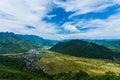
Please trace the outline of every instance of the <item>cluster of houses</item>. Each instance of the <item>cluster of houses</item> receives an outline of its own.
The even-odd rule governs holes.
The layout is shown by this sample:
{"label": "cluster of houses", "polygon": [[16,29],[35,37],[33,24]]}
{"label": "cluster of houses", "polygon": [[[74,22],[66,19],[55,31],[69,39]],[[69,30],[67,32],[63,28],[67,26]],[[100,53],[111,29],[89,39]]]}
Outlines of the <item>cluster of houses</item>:
{"label": "cluster of houses", "polygon": [[37,58],[37,54],[43,53],[40,51],[35,49],[33,50],[29,50],[26,54],[18,55],[17,57],[23,60],[24,60],[24,61],[26,64],[25,70],[30,70],[28,69],[36,71],[37,69],[37,71],[41,70],[44,71],[44,67],[42,66],[37,66],[33,64],[34,62],[39,61],[42,59],[38,57]]}

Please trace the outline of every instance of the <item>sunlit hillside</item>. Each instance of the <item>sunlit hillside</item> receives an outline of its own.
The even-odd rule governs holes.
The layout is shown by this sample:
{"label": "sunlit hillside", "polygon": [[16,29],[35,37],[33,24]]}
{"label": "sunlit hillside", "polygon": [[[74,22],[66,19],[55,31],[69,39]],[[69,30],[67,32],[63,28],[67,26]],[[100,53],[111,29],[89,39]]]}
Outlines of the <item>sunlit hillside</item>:
{"label": "sunlit hillside", "polygon": [[113,61],[107,60],[91,59],[86,58],[76,57],[71,56],[62,54],[49,51],[42,53],[40,53],[38,57],[41,58],[40,60],[34,63],[34,64],[38,66],[42,66],[44,67],[44,71],[48,73],[49,74],[56,74],[62,72],[74,71],[75,72],[82,70],[87,72],[91,75],[99,75],[103,74],[108,71],[112,71],[118,73],[120,73],[120,66],[116,63],[111,62]]}

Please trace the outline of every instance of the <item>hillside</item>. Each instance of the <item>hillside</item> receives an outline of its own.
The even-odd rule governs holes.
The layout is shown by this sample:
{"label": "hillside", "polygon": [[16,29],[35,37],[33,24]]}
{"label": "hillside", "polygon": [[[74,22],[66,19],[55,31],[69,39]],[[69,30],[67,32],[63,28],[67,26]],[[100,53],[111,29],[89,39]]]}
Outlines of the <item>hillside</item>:
{"label": "hillside", "polygon": [[22,60],[17,58],[11,57],[13,58],[6,56],[0,56],[0,80],[45,80],[45,76],[46,75],[42,76],[42,73],[39,72],[39,73],[31,71],[32,70],[26,71],[23,69],[27,66],[25,66],[25,62]]}
{"label": "hillside", "polygon": [[19,38],[15,36],[17,36],[18,35],[11,33],[0,33],[0,54],[13,53],[18,53],[25,52],[31,49],[34,49],[40,47],[40,46],[35,43],[31,41],[27,41]]}
{"label": "hillside", "polygon": [[88,75],[103,75],[105,72],[112,71],[116,73],[119,73],[120,71],[120,66],[118,67],[115,65],[118,64],[111,61],[96,59],[91,59],[79,57],[76,57],[72,56],[59,53],[50,51],[46,51],[46,53],[41,53],[37,56],[42,59],[37,61],[34,64],[38,66],[42,66],[44,67],[44,71],[48,73],[49,74],[57,74],[62,72],[66,72],[70,71],[77,72],[81,70],[86,72],[90,74]]}
{"label": "hillside", "polygon": [[70,40],[72,41],[60,42],[54,46],[50,49],[51,51],[60,52],[61,53],[70,55],[79,57],[94,58],[110,59],[112,59],[114,57],[118,57],[119,55],[111,50],[103,46],[98,45],[94,43],[84,41],[80,40]]}
{"label": "hillside", "polygon": [[58,42],[54,40],[50,40],[44,39],[40,37],[33,35],[25,35],[17,34],[6,32],[0,32],[0,54],[13,53],[18,53],[25,52],[31,49],[42,48],[40,47],[48,46],[52,46],[52,45],[57,43]]}
{"label": "hillside", "polygon": [[[38,60],[33,63],[28,67],[32,67],[30,68],[31,69],[27,68],[27,64],[26,60],[25,60],[21,58],[16,57],[21,55],[22,54],[13,55],[9,56],[5,55],[0,56],[0,80],[120,80],[119,71],[120,73],[120,66],[117,66],[120,64],[114,63],[116,62],[102,60],[96,59],[91,59],[76,57],[62,54],[49,51],[46,51],[46,52],[38,54],[37,54],[36,58],[38,58]],[[31,68],[35,66],[36,68],[37,67],[42,67],[43,71],[42,71],[38,69]],[[23,54],[26,55],[28,54]],[[34,66],[32,66],[33,64]]]}
{"label": "hillside", "polygon": [[109,40],[86,40],[86,41],[95,43],[106,47],[116,52],[120,52],[120,40],[119,39],[111,40],[113,39]]}

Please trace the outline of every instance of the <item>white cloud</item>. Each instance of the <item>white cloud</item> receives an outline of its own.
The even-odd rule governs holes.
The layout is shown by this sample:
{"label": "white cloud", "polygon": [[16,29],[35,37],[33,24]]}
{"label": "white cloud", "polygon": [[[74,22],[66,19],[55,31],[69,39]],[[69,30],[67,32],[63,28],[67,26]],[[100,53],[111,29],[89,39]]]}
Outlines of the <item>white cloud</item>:
{"label": "white cloud", "polygon": [[69,16],[69,18],[73,17],[77,15],[83,14],[91,12],[98,12],[103,11],[108,7],[112,6],[113,5],[120,4],[120,0],[68,0],[65,2],[61,2],[58,0],[54,0],[54,3],[58,5],[59,7],[63,7],[67,12],[74,11],[75,13]]}
{"label": "white cloud", "polygon": [[54,17],[56,17],[56,15],[48,15],[46,16],[49,20],[50,19]]}
{"label": "white cloud", "polygon": [[[55,23],[46,22],[42,20],[45,16],[49,18],[55,17],[57,15],[47,15],[48,12],[51,11],[51,7],[55,4],[59,7],[61,7],[65,9],[68,13],[69,12],[73,11],[76,12],[68,17],[70,18],[74,16],[91,12],[98,12],[103,11],[108,7],[115,5],[120,4],[120,0],[67,0],[67,2],[60,1],[56,0],[1,0],[0,3],[0,31],[4,32],[6,31],[13,32],[21,34],[32,34],[41,36],[45,38],[54,39],[58,39],[77,38],[120,38],[120,13],[113,15],[112,15],[107,19],[103,20],[101,19],[97,19],[89,21],[85,20],[82,20],[76,23],[76,21],[66,22],[62,25],[63,31],[69,31],[74,33],[68,34],[57,34],[60,30],[59,31],[58,27],[62,27],[54,24]],[[82,29],[83,28],[95,27],[95,29],[92,29],[86,32],[81,32],[79,29],[79,25]],[[29,25],[35,27],[35,29],[29,29],[24,26]],[[74,23],[76,24],[71,24]],[[54,4],[53,3],[54,1]]]}
{"label": "white cloud", "polygon": [[78,33],[68,34],[60,35],[58,35],[63,37],[63,39],[72,39],[70,38],[75,39],[77,38],[82,39],[80,38],[85,39],[114,39],[115,38],[120,39],[120,13],[117,14],[112,16],[107,19],[103,20],[101,19],[97,19],[89,21],[85,21],[85,20],[79,22],[73,25],[73,26],[77,26],[76,25],[81,27],[84,28],[88,28],[92,26],[93,27],[97,27],[94,29],[86,32]]}
{"label": "white cloud", "polygon": [[63,26],[64,30],[72,32],[81,32],[76,28],[77,27],[69,23],[67,23],[63,24]]}
{"label": "white cloud", "polygon": [[[40,0],[1,0],[0,3],[0,31],[6,31],[18,33],[25,34],[33,34],[42,36],[40,35],[48,33],[46,34],[49,34],[55,33],[59,30],[56,29],[56,25],[55,25],[52,23],[48,23],[43,21],[42,19],[51,8],[49,8],[51,5],[52,0],[44,0],[46,1]],[[25,27],[27,25],[33,26],[36,28],[34,29],[29,29]]]}

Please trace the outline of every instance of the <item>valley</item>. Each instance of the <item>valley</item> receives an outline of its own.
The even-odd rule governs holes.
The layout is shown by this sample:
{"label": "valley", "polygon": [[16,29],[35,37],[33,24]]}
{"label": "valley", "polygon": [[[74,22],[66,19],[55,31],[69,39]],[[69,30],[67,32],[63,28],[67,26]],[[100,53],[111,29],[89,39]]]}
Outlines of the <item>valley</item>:
{"label": "valley", "polygon": [[[105,78],[104,76],[112,77],[109,75],[114,74],[113,79],[114,77],[118,78],[118,79],[115,80],[119,80],[119,78],[119,76],[116,76],[120,74],[120,64],[112,60],[108,59],[95,59],[91,58],[77,57],[68,55],[55,52],[49,50],[49,48],[44,48],[40,50],[34,49],[35,50],[30,50],[27,52],[23,54],[1,54],[0,58],[3,62],[4,63],[0,63],[0,71],[4,71],[2,72],[0,72],[0,78],[3,79],[16,80],[36,80],[59,80],[57,79],[63,80],[67,80],[67,75],[69,75],[71,74],[72,76],[68,78],[70,78],[72,80],[77,80],[72,77],[73,76],[77,79],[77,74],[83,74],[82,75],[84,74],[83,80],[86,80],[86,78],[90,78],[88,80],[92,78],[95,79],[101,80],[101,78]],[[8,74],[10,74],[14,75],[14,77],[10,77],[12,76]],[[15,75],[20,75],[17,77],[15,77]],[[63,76],[66,79],[62,79]],[[9,60],[9,62],[7,61],[6,63],[6,60]],[[2,56],[4,56],[3,58],[2,60]],[[80,71],[84,71],[85,72],[82,72]],[[5,63],[4,61],[5,58]],[[10,60],[13,59],[12,61]],[[5,77],[2,76],[4,75]],[[110,79],[112,80],[112,78]],[[107,80],[106,78],[105,80]],[[19,60],[16,60],[17,59]],[[109,73],[106,73],[107,72]],[[64,75],[61,75],[62,74]],[[62,76],[59,76],[60,75]]]}
{"label": "valley", "polygon": [[3,80],[69,80],[96,80],[114,80],[112,79],[119,80],[120,78],[120,54],[117,49],[116,51],[112,49],[111,49],[97,43],[77,39],[75,40],[62,41],[48,40],[32,35],[20,35],[12,33],[0,33],[0,39],[1,37],[0,44],[0,79]]}
{"label": "valley", "polygon": [[0,80],[120,80],[120,0],[0,0]]}
{"label": "valley", "polygon": [[49,51],[45,51],[47,52],[45,53],[38,54],[38,57],[42,58],[40,60],[35,62],[34,64],[38,66],[44,66],[45,70],[45,72],[47,72],[49,74],[57,74],[63,72],[73,71],[76,72],[81,71],[79,70],[85,71],[91,75],[102,75],[106,72],[108,71],[112,71],[116,73],[119,73],[120,71],[120,66],[117,67],[117,65],[116,67],[117,63],[115,63],[112,61],[108,59],[109,60],[104,59],[104,60],[97,59],[93,59],[80,57],[75,57],[71,56],[58,53]]}
{"label": "valley", "polygon": [[36,50],[29,50],[26,54],[10,55],[6,55],[10,57],[15,57],[25,61],[24,62],[26,63],[26,67],[24,68],[25,72],[27,70],[37,70],[37,71],[41,70],[50,75],[58,74],[59,73],[66,72],[70,71],[77,72],[81,70],[86,72],[90,74],[88,75],[93,75],[93,76],[97,75],[101,75],[105,74],[105,72],[111,71],[116,73],[119,74],[120,70],[120,64],[109,59],[96,59],[80,57],[76,57],[72,56],[59,53],[50,51],[46,49],[44,52],[44,50],[40,51]]}

